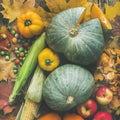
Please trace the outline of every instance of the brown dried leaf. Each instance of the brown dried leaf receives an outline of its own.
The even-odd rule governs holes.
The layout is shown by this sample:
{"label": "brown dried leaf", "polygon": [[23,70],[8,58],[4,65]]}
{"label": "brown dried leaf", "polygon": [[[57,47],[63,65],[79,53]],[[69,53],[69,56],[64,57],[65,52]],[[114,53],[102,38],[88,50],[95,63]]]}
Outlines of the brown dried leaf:
{"label": "brown dried leaf", "polygon": [[15,120],[15,116],[10,114],[11,115],[4,116],[0,115],[0,120]]}
{"label": "brown dried leaf", "polygon": [[120,55],[120,49],[115,48],[114,50],[117,55]]}
{"label": "brown dried leaf", "polygon": [[100,80],[100,81],[104,80],[104,77],[102,73],[95,73],[94,77],[95,75],[94,79],[96,80]]}
{"label": "brown dried leaf", "polygon": [[120,16],[116,16],[114,19],[114,20],[111,21],[112,27],[113,25],[113,31],[112,29],[113,36],[119,36],[120,38]]}
{"label": "brown dried leaf", "polygon": [[107,63],[108,66],[109,56],[105,53],[104,52],[101,56],[100,60],[100,64],[104,65],[104,67]]}
{"label": "brown dried leaf", "polygon": [[114,69],[109,66],[105,66],[104,68],[103,66],[103,74],[108,74],[110,72],[116,72]]}
{"label": "brown dried leaf", "polygon": [[120,98],[119,100],[117,96],[114,96],[112,101],[110,105],[110,109],[111,108],[115,110],[117,110],[118,107],[120,107]]}
{"label": "brown dried leaf", "polygon": [[0,58],[0,81],[3,80],[7,80],[5,81],[14,79],[15,76],[13,70],[14,63],[10,61],[6,61],[2,58]]}
{"label": "brown dried leaf", "polygon": [[9,83],[3,82],[5,83],[1,82],[0,85],[0,110],[3,110],[5,115],[6,114],[7,114],[11,112],[15,109],[15,106],[10,106],[8,100],[9,102],[9,97],[12,91],[13,87],[13,86],[12,82],[7,82]]}
{"label": "brown dried leaf", "polygon": [[109,72],[105,75],[105,79],[108,80],[113,80],[115,77],[115,72],[111,72],[107,71]]}
{"label": "brown dried leaf", "polygon": [[[96,71],[95,72],[94,77],[96,81],[95,80],[96,85],[96,89],[98,89],[98,87],[104,84],[108,85],[108,86],[113,92],[114,97],[111,103],[103,108],[106,109],[108,111],[112,111],[110,112],[117,111],[119,109],[120,105],[120,91],[119,93],[120,89],[120,50],[117,48],[107,48],[104,50],[99,63]],[[104,75],[104,79],[100,81],[102,75],[103,77]]]}

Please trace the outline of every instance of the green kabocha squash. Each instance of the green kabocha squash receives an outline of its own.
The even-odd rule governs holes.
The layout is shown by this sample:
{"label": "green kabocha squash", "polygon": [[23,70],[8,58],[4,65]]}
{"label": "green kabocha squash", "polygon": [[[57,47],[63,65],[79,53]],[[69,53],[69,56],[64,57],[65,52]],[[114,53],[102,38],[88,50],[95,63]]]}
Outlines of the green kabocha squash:
{"label": "green kabocha squash", "polygon": [[63,65],[57,68],[49,74],[44,83],[43,88],[43,96],[44,100],[49,107],[54,110],[59,111],[67,111],[71,109],[77,105],[79,105],[83,103],[90,97],[94,90],[94,82],[93,75],[87,70],[77,65],[73,64],[65,64],[67,65]]}
{"label": "green kabocha squash", "polygon": [[80,16],[83,16],[84,12],[85,9],[83,7],[79,7],[77,8],[71,8],[67,10],[61,12],[54,16],[50,24],[49,24],[46,33],[47,31],[47,37],[46,41],[49,47],[53,49],[53,50],[64,54],[68,60],[74,63],[80,64],[82,65],[86,65],[90,64],[98,59],[102,52],[104,47],[104,38],[102,28],[99,19],[92,19],[86,22],[84,22],[80,24],[78,24],[79,19],[80,21]]}

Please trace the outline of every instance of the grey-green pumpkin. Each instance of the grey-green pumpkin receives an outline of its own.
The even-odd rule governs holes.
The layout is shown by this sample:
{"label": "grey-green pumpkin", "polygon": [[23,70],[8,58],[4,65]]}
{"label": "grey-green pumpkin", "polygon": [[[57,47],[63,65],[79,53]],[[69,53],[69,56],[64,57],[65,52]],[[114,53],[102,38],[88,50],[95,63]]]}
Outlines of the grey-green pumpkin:
{"label": "grey-green pumpkin", "polygon": [[99,19],[92,19],[86,22],[84,22],[78,25],[77,23],[78,23],[80,16],[82,16],[84,12],[85,8],[81,7],[77,7],[79,8],[72,8],[63,11],[54,16],[51,22],[48,26],[46,31],[47,35],[47,37],[46,41],[49,47],[53,49],[54,51],[59,52],[64,54],[68,60],[72,62],[77,64],[86,65],[90,64],[95,61],[99,58],[103,50],[105,44],[104,39],[102,28]]}
{"label": "grey-green pumpkin", "polygon": [[93,76],[89,71],[84,68],[77,65],[71,64],[67,64],[59,67],[49,74],[49,75],[45,81],[43,87],[43,96],[44,100],[49,107],[54,110],[59,111],[67,111],[78,105],[82,104],[83,103],[88,99],[90,98],[94,90],[94,85],[95,87]]}

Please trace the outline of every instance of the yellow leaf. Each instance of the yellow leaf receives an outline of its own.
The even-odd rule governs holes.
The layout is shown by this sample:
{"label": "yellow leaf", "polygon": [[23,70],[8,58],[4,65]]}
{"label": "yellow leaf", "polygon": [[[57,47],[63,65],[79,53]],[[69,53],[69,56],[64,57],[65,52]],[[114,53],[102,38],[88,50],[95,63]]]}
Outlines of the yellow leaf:
{"label": "yellow leaf", "polygon": [[41,6],[37,7],[37,10],[36,10],[41,17],[44,22],[45,22],[46,26],[47,26],[49,22],[50,22],[52,17],[56,14],[64,10],[71,8],[78,7],[82,7],[86,8],[85,12],[81,18],[80,16],[80,20],[79,18],[78,23],[84,22],[94,18],[98,18],[101,21],[103,28],[111,29],[112,28],[110,23],[109,22],[106,18],[104,14],[101,9],[97,6],[97,4],[92,3],[94,2],[87,2],[87,0],[69,0],[69,2],[66,2],[66,0],[59,0],[61,1],[55,0],[45,0],[46,5],[50,11],[49,12],[44,10]]}
{"label": "yellow leaf", "polygon": [[51,20],[51,18],[55,15],[53,13],[45,11],[42,7],[38,6],[35,11],[35,12],[39,14],[41,18],[44,23],[44,24],[46,27]]}
{"label": "yellow leaf", "polygon": [[36,12],[40,15],[42,19],[45,23],[45,25],[49,25],[48,24],[51,20],[52,17],[56,14],[64,10],[75,7],[80,7],[84,5],[82,4],[84,4],[88,1],[86,0],[80,0],[82,1],[78,0],[71,0],[68,2],[65,1],[67,0],[58,0],[60,1],[56,0],[45,0],[46,4],[50,11],[51,12],[49,12],[45,10],[40,6],[39,5],[36,9]]}
{"label": "yellow leaf", "polygon": [[4,0],[1,4],[3,8],[4,8],[2,12],[1,12],[4,18],[9,19],[9,21],[10,23],[14,21],[18,16],[24,12],[25,12],[30,9],[33,9],[35,4],[35,0],[26,0],[24,3],[23,0],[13,0],[13,3],[10,2],[10,0]]}
{"label": "yellow leaf", "polygon": [[70,0],[68,3],[69,8],[75,7],[79,7],[84,5],[87,1],[88,0]]}
{"label": "yellow leaf", "polygon": [[[46,4],[50,10],[50,12],[55,13],[57,13],[68,8],[67,5],[67,4],[66,0],[58,0],[60,1],[56,0],[45,0],[46,2]],[[75,1],[76,1],[77,0],[75,0]]]}
{"label": "yellow leaf", "polygon": [[107,18],[107,19],[112,20],[117,16],[120,16],[120,2],[116,2],[114,6],[110,6],[106,5],[105,7],[106,13],[105,14]]}

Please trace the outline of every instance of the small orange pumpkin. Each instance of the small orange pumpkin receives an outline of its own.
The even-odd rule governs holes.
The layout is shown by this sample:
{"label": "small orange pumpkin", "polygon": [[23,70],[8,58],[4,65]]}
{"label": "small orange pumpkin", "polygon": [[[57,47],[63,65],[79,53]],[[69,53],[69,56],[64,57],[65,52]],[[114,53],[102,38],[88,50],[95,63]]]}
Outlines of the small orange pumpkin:
{"label": "small orange pumpkin", "polygon": [[59,114],[55,112],[51,112],[49,113],[48,113],[40,117],[38,120],[62,120]]}
{"label": "small orange pumpkin", "polygon": [[84,120],[81,116],[75,113],[67,113],[63,116],[63,120]]}
{"label": "small orange pumpkin", "polygon": [[44,27],[44,24],[40,16],[35,12],[31,11],[27,11],[26,13],[21,14],[18,18],[17,22],[17,26],[19,31],[24,37],[29,38],[34,37],[32,36],[39,35],[40,34]]}

